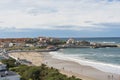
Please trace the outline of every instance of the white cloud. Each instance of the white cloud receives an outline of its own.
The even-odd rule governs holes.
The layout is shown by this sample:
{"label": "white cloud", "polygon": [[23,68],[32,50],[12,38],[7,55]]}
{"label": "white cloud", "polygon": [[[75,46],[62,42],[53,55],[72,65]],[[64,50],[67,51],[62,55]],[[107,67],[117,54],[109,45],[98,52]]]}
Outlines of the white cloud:
{"label": "white cloud", "polygon": [[[105,28],[105,25],[104,27],[99,25],[99,26],[94,25],[92,24],[107,23],[120,23],[120,15],[119,17],[120,11],[120,4],[119,0],[1,0],[0,3],[0,27],[12,27],[14,26],[16,28],[33,28],[52,29],[65,29],[78,30],[89,29],[89,30],[96,29],[100,29],[98,30]],[[71,25],[75,27],[70,27]],[[63,27],[66,26],[65,28]],[[2,24],[1,22],[2,20]],[[87,22],[88,21],[90,22]],[[56,27],[57,26],[59,27]]]}

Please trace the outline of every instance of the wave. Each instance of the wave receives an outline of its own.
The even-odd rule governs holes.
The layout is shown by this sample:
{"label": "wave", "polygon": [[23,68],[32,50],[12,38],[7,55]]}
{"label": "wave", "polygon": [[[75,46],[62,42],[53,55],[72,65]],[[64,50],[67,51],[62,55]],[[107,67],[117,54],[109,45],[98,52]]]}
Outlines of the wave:
{"label": "wave", "polygon": [[104,43],[113,43],[113,44],[117,42],[101,42]]}
{"label": "wave", "polygon": [[[105,57],[114,57],[112,58],[116,57],[116,55],[108,54],[110,55],[107,54],[102,55]],[[117,57],[120,57],[120,55],[117,55]]]}
{"label": "wave", "polygon": [[105,63],[95,61],[91,61],[86,59],[77,57],[79,55],[65,55],[64,53],[60,52],[50,52],[50,54],[51,54],[53,58],[55,58],[63,60],[67,60],[76,62],[82,65],[91,66],[97,69],[102,71],[107,72],[113,73],[120,74],[120,66],[118,65],[116,65]]}
{"label": "wave", "polygon": [[104,41],[96,41],[94,42],[94,41],[90,43],[95,43],[95,42],[99,43],[110,44],[116,44],[118,42],[112,42],[108,41],[110,42]]}

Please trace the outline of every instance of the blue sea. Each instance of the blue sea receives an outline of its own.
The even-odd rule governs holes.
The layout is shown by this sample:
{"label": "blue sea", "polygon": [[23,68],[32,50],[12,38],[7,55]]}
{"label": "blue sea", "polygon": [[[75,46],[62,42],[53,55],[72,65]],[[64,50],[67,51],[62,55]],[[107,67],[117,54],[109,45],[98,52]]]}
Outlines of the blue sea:
{"label": "blue sea", "polygon": [[[57,58],[67,60],[74,61],[83,65],[91,66],[98,69],[102,71],[109,72],[113,73],[120,74],[120,48],[95,48],[97,49],[89,48],[70,48],[66,49],[62,49],[58,51],[54,52],[50,52],[51,56],[52,54],[54,58]],[[119,44],[120,44],[120,38],[75,38],[75,40],[84,40],[92,42],[106,43]],[[64,40],[67,40],[65,37]]]}

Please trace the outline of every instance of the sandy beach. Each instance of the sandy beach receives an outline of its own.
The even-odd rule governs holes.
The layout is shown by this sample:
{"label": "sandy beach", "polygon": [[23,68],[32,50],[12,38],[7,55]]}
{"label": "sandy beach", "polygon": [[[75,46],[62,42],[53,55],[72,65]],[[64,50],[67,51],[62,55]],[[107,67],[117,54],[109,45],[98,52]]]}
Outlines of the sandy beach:
{"label": "sandy beach", "polygon": [[120,76],[118,74],[114,74],[106,72],[101,71],[89,66],[81,65],[75,62],[64,60],[57,59],[53,58],[52,57],[49,53],[45,53],[33,52],[18,52],[14,53],[9,53],[9,57],[10,56],[17,59],[17,58],[21,59],[25,59],[33,63],[31,64],[37,66],[38,66],[42,64],[43,63],[51,67],[53,67],[60,70],[60,72],[69,76],[72,76],[73,75],[84,80],[120,80]]}
{"label": "sandy beach", "polygon": [[11,53],[8,55],[15,59],[19,59],[18,58],[23,60],[24,59],[33,63],[30,65],[40,66],[43,61],[43,55],[40,54],[36,52],[19,52],[15,53]]}

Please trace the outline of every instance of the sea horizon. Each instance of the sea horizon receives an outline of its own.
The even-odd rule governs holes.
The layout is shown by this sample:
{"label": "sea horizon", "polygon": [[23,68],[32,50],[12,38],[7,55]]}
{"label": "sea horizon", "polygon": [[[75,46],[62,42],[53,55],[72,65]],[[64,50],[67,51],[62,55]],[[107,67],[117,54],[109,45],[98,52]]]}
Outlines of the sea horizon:
{"label": "sea horizon", "polygon": [[[77,48],[77,49],[75,48],[65,49],[55,52],[50,53],[56,58],[63,59],[65,59],[70,60],[81,64],[91,66],[103,71],[108,72],[119,74],[120,74],[120,55],[119,51],[120,53],[120,48],[111,48],[107,47],[105,48],[99,48],[95,49],[91,48]],[[75,38],[73,39],[80,40],[84,40],[92,42],[105,43],[120,44],[120,39],[119,37],[117,38]]]}
{"label": "sea horizon", "polygon": [[73,39],[80,38],[120,38],[118,35],[118,37],[114,36],[109,37],[111,36],[100,37],[102,36],[90,37],[77,37],[71,36],[67,37],[63,37],[51,36],[38,36],[34,37],[30,36],[32,37],[0,37],[0,39],[3,38],[34,38],[41,37],[45,37],[58,38],[68,38],[66,39],[71,38],[75,38]]}
{"label": "sea horizon", "polygon": [[[68,61],[73,61],[73,62],[76,62],[83,65],[90,66],[102,71],[104,71],[104,72],[116,73],[116,74],[120,74],[120,64],[119,64],[120,63],[120,60],[118,58],[120,57],[120,55],[115,55],[113,54],[113,55],[110,54],[110,55],[108,55],[108,57],[112,57],[113,56],[114,58],[117,57],[118,60],[118,62],[115,63],[114,61],[116,61],[113,59],[112,58],[108,58],[108,59],[106,58],[107,54],[104,55],[102,53],[101,55],[103,55],[103,57],[102,56],[98,57],[101,54],[99,53],[99,55],[97,56],[97,58],[94,57],[92,57],[93,59],[90,58],[89,56],[91,56],[96,54],[97,55],[96,53],[98,52],[94,53],[91,54],[91,51],[88,50],[90,52],[86,53],[85,55],[84,52],[83,53],[82,52],[79,52],[77,54],[73,52],[69,52],[69,53],[67,53],[63,51],[71,51],[70,49],[64,49],[64,50],[56,51],[56,52],[50,52],[51,55],[53,56],[53,58],[61,59],[61,60],[68,60]],[[78,50],[83,50],[83,49],[73,49],[71,47],[72,51],[76,51],[76,50],[78,51]],[[97,60],[98,58],[102,57],[103,61]],[[84,49],[84,50],[87,50],[87,49]],[[106,58],[106,60],[103,59]],[[108,60],[109,62],[106,61]],[[111,49],[110,47],[109,49]],[[101,50],[102,51],[102,49]],[[88,55],[86,56],[86,55]],[[107,50],[108,50],[108,49]],[[100,52],[100,51],[99,51]],[[110,61],[109,61],[110,60]],[[113,62],[112,61],[113,61]]]}

